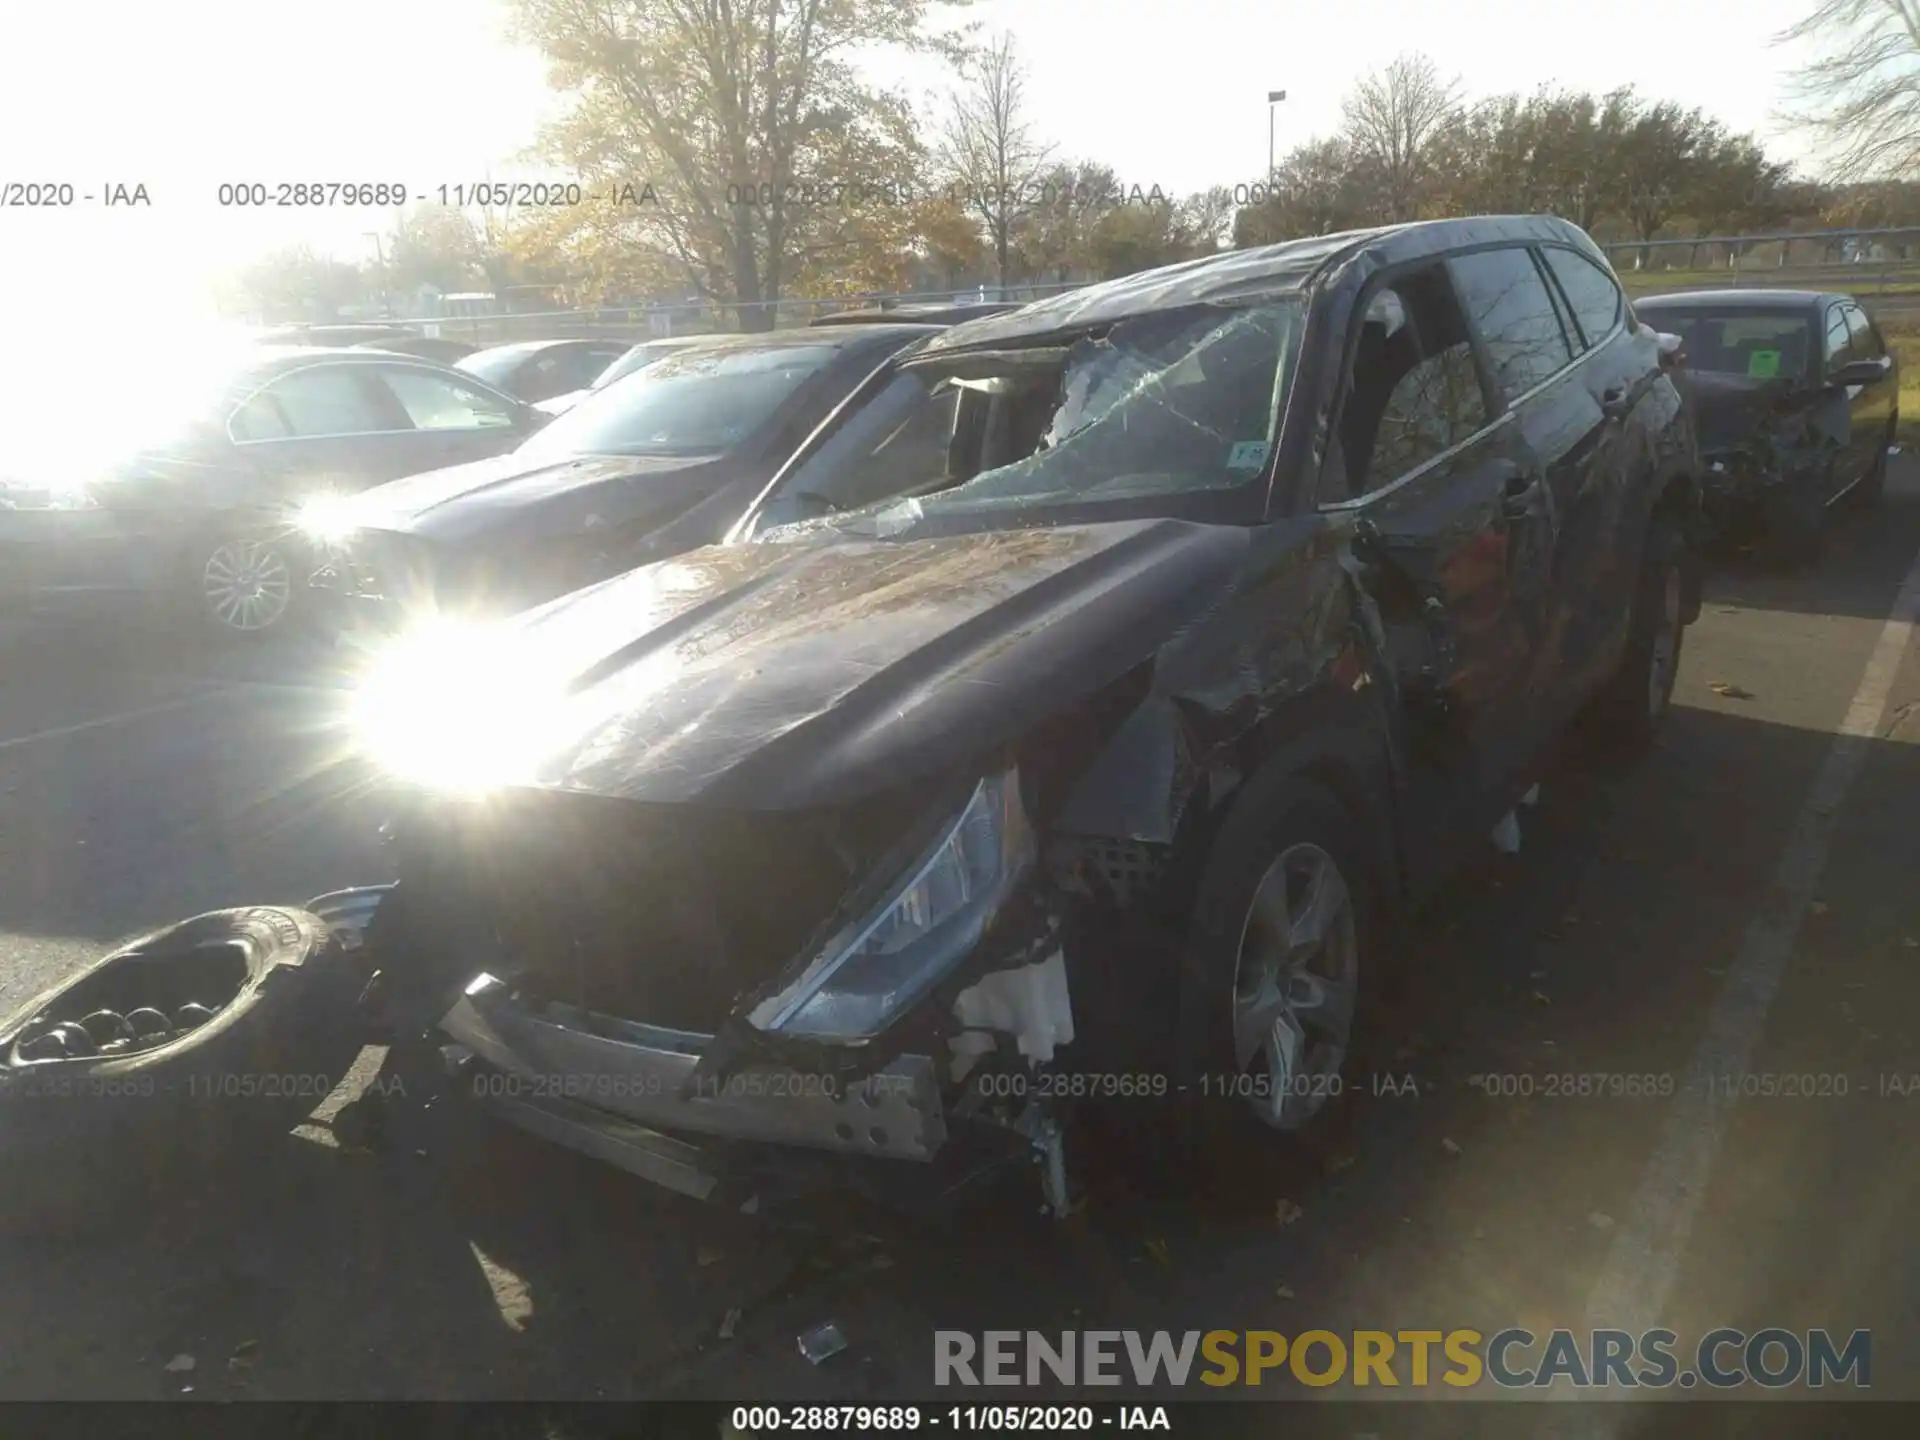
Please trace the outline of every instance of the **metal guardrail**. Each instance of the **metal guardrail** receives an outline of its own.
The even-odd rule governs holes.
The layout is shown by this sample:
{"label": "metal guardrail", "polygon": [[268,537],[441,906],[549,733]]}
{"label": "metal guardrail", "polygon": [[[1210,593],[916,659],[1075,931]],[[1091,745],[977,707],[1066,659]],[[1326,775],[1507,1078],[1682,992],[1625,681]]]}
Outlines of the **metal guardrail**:
{"label": "metal guardrail", "polygon": [[[1613,240],[1599,242],[1632,291],[1750,285],[1843,290],[1860,295],[1920,293],[1920,226]],[[373,317],[481,346],[548,338],[609,338],[631,341],[674,335],[732,332],[742,307],[711,300],[619,307]],[[977,286],[935,291],[794,298],[767,303],[774,329],[801,326],[822,315],[846,310],[1001,300],[1024,302],[1082,287],[1083,282]]]}
{"label": "metal guardrail", "polygon": [[[434,335],[488,346],[526,339],[608,337],[635,341],[677,335],[729,332],[737,328],[735,318],[744,307],[716,302],[691,302],[619,307],[454,315],[381,317],[381,323],[404,324]],[[1084,282],[975,287],[961,290],[798,298],[765,303],[759,308],[772,310],[772,329],[800,327],[823,315],[863,309],[887,310],[910,305],[943,305],[1006,301],[1022,303],[1079,288]]]}

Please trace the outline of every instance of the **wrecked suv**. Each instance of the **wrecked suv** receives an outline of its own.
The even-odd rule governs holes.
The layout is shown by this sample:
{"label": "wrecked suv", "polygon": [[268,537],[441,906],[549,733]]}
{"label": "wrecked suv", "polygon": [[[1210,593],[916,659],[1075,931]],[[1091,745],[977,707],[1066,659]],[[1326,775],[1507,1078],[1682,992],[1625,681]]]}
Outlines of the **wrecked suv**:
{"label": "wrecked suv", "polygon": [[949,330],[888,361],[824,423],[772,481],[730,539],[563,597],[509,622],[408,636],[360,686],[354,724],[383,763],[418,786],[391,833],[398,882],[320,904],[340,943],[377,972],[367,994],[474,1099],[529,1130],[691,1195],[751,1210],[817,1184],[912,1188],[1036,1159],[1053,1210],[1069,1205],[1063,1123],[1069,1103],[1160,1104],[1185,1122],[1300,1130],[1337,1103],[1380,976],[1402,962],[1387,922],[1509,816],[1576,715],[1625,748],[1647,744],[1664,715],[1698,584],[1685,542],[1698,502],[1681,402],[1599,250],[1564,221],[1519,217],[1423,223],[1236,252],[1122,279]]}

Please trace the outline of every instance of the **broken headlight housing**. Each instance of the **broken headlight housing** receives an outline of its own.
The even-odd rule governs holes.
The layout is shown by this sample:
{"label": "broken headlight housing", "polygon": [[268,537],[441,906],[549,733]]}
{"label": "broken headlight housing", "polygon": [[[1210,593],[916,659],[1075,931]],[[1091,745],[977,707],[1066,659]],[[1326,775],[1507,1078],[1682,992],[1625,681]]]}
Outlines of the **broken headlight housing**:
{"label": "broken headlight housing", "polygon": [[850,1041],[873,1037],[919,999],[975,947],[994,916],[1033,863],[1035,842],[1022,800],[1018,772],[1011,768],[980,781],[957,816],[942,829],[877,906],[835,934],[795,981],[756,1007],[747,1018],[758,1029],[799,1037]]}

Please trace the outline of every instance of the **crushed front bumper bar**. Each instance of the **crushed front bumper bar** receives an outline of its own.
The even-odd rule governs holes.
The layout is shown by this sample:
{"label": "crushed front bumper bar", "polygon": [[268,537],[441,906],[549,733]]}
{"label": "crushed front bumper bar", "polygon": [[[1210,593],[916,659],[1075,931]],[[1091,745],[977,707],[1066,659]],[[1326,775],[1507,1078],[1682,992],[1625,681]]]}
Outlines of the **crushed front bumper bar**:
{"label": "crushed front bumper bar", "polygon": [[[550,1004],[537,1014],[515,1001],[504,982],[481,974],[437,1023],[460,1094],[518,1128],[694,1198],[755,1209],[760,1195],[835,1183],[883,1191],[897,1182],[862,1183],[878,1162],[959,1159],[963,1171],[974,1158],[942,1155],[950,1148],[936,1065],[927,1055],[904,1055],[862,1082],[839,1089],[820,1076],[771,1070],[742,1070],[712,1086],[693,1078],[703,1051],[714,1038]],[[336,892],[308,902],[350,949],[358,947],[389,885]],[[924,1164],[879,1166],[892,1172],[942,1170],[940,1176],[898,1177],[907,1189],[956,1189],[946,1168]]]}

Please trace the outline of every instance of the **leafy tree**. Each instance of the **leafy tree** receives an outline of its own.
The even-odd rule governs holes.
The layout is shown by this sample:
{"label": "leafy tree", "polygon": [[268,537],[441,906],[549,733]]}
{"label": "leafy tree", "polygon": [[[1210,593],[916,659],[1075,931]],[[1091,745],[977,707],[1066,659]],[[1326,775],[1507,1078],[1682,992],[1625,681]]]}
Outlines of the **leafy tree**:
{"label": "leafy tree", "polygon": [[1798,122],[1827,143],[1833,175],[1843,180],[1920,178],[1920,0],[1819,0],[1812,12],[1777,39],[1813,42],[1818,53],[1794,75],[1791,92]]}
{"label": "leafy tree", "polygon": [[905,98],[865,85],[853,69],[854,51],[876,46],[955,56],[959,40],[934,28],[935,19],[966,0],[512,0],[516,33],[546,56],[551,82],[570,100],[566,113],[543,132],[539,152],[588,187],[594,198],[547,231],[566,253],[603,277],[660,273],[735,310],[744,329],[770,327],[779,298],[795,276],[893,242],[904,208],[862,188],[912,171],[921,149]]}
{"label": "leafy tree", "polygon": [[342,310],[367,298],[367,278],[359,268],[317,253],[303,244],[279,249],[240,269],[223,289],[225,302],[269,323],[328,321],[338,318]]}
{"label": "leafy tree", "polygon": [[432,204],[403,210],[385,244],[387,282],[394,288],[409,291],[430,287],[444,294],[468,289],[479,274],[482,251],[480,238],[471,219],[458,208]]}
{"label": "leafy tree", "polygon": [[1362,80],[1343,104],[1343,132],[1353,162],[1379,190],[1382,218],[1393,221],[1416,218],[1432,177],[1433,142],[1457,111],[1456,83],[1443,81],[1432,61],[1423,55],[1402,55],[1377,74]]}
{"label": "leafy tree", "polygon": [[1298,237],[1332,233],[1371,223],[1370,200],[1354,183],[1355,165],[1349,140],[1339,136],[1305,142],[1291,151],[1276,165],[1273,181],[1274,194],[1263,204],[1243,207],[1235,218],[1235,245],[1260,245]]}
{"label": "leafy tree", "polygon": [[1010,33],[1003,33],[991,46],[961,61],[963,85],[952,93],[939,140],[939,173],[962,204],[979,218],[993,252],[999,285],[1008,285],[1017,232],[1027,223],[1040,196],[1040,184],[1050,157],[1050,148],[1035,140],[1025,117],[1025,76]]}
{"label": "leafy tree", "polygon": [[1021,235],[1021,259],[1029,273],[1047,277],[1060,284],[1091,268],[1091,246],[1094,229],[1118,199],[1120,182],[1114,171],[1106,165],[1086,160],[1053,164],[1038,180],[1035,201]]}

